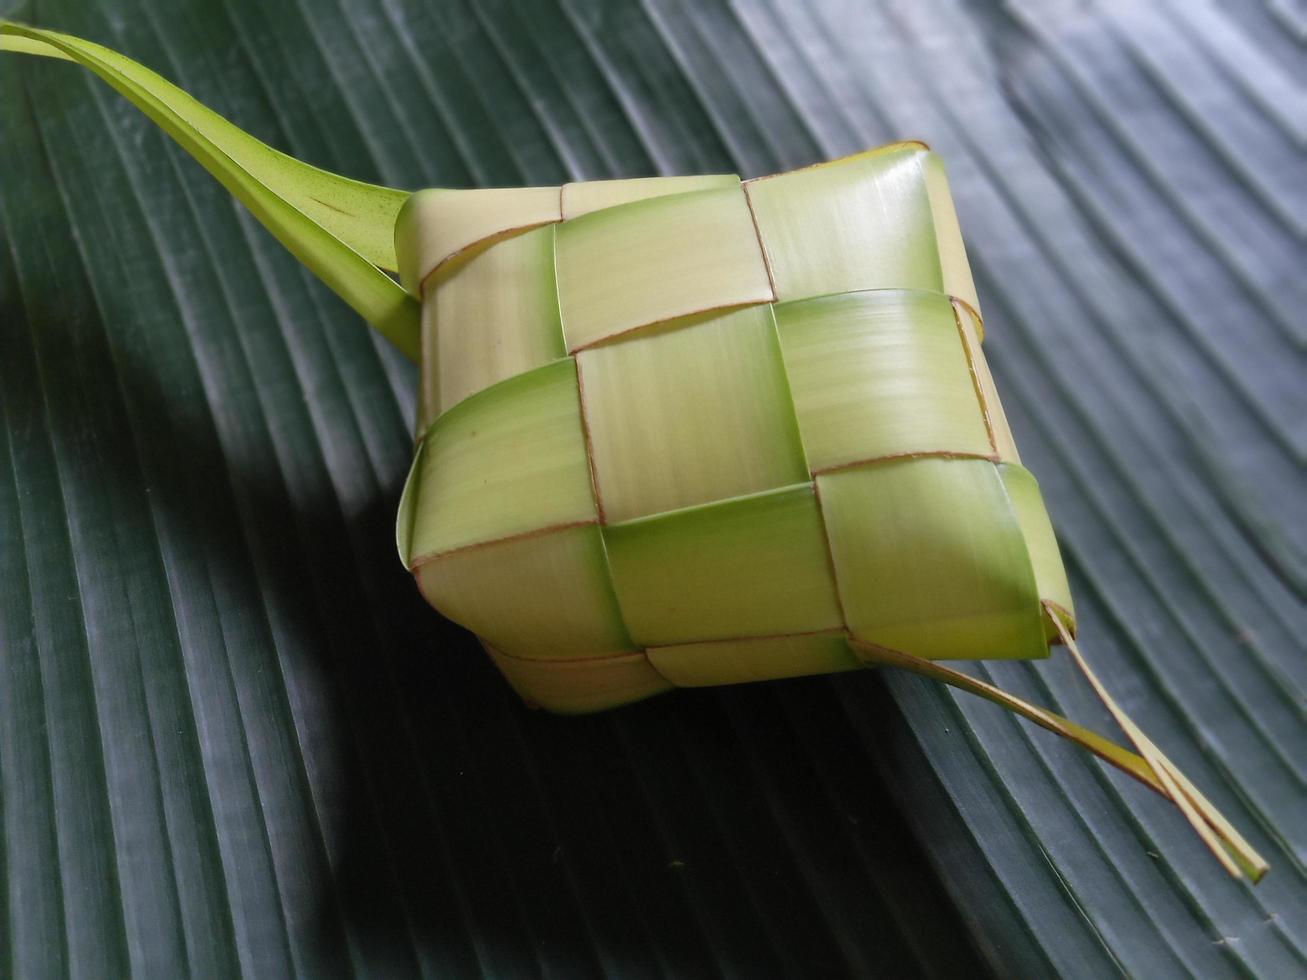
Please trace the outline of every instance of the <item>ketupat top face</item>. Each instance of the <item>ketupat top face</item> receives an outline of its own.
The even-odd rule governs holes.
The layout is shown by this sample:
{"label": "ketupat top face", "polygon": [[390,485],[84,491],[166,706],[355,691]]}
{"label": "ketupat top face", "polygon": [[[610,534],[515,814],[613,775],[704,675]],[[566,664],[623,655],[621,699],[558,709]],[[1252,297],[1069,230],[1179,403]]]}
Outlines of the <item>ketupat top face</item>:
{"label": "ketupat top face", "polygon": [[[480,636],[491,658],[527,701],[564,713],[606,709],[671,689],[893,665],[969,690],[1070,738],[1175,802],[1225,867],[1259,879],[1266,863],[1113,703],[1076,649],[1074,612],[1055,537],[1034,478],[1021,464],[981,348],[984,327],[942,164],[922,143],[901,143],[790,173],[741,182],[736,176],[646,178],[515,189],[401,192],[327,174],[266,147],[130,59],[80,39],[0,22],[0,48],[79,61],[142,108],[245,204],[299,259],[421,366],[417,448],[396,521],[399,553],[431,604]],[[1134,752],[935,661],[1046,657],[1050,642],[1063,642],[1139,752]]]}

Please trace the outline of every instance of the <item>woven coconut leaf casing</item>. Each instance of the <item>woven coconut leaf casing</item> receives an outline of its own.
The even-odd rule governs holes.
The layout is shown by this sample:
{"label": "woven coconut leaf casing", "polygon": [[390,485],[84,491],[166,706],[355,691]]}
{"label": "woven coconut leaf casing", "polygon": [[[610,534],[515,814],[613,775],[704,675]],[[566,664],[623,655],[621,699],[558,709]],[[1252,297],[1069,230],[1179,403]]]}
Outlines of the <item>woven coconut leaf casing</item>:
{"label": "woven coconut leaf casing", "polygon": [[398,520],[399,550],[431,604],[480,636],[491,657],[523,697],[552,711],[577,712],[611,707],[670,689],[848,670],[864,664],[853,641],[931,659],[1038,658],[1058,636],[1043,603],[1059,609],[1074,629],[1066,577],[1037,483],[1022,467],[981,350],[983,326],[942,164],[923,144],[899,143],[804,170],[743,182],[732,176],[651,178],[505,190],[424,191],[411,197],[396,226],[403,284],[423,297],[419,444]]}

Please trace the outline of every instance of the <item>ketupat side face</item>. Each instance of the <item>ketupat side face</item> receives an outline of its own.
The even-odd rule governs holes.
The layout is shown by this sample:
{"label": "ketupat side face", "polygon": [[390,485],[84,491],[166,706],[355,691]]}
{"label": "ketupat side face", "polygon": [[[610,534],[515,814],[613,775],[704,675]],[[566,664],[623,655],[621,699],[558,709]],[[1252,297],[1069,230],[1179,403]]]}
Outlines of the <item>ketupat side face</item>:
{"label": "ketupat side face", "polygon": [[549,188],[419,192],[402,211],[395,234],[404,285],[423,294],[422,383],[418,450],[398,524],[401,553],[431,604],[478,634],[507,678],[526,699],[558,712],[596,711],[671,689],[853,669],[862,663],[848,638],[930,659],[1042,658],[1058,632],[1042,610],[1051,601],[1074,624],[1066,576],[1036,482],[1019,460],[981,350],[982,324],[953,206],[939,159],[919,144],[897,144],[804,170],[745,182],[726,176],[588,182]]}

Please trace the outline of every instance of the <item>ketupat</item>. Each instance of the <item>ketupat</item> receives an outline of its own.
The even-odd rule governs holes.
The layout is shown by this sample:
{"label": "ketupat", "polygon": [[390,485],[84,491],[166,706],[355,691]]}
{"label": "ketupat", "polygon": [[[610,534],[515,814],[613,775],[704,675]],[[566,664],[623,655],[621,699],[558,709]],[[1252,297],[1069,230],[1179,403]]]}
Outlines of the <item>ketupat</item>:
{"label": "ketupat", "polygon": [[[417,450],[396,523],[399,550],[425,595],[448,616],[479,633],[492,660],[526,699],[558,711],[600,710],[677,687],[717,684],[893,664],[986,697],[1085,747],[1175,802],[1228,870],[1259,879],[1267,864],[1113,703],[1074,645],[1075,615],[1051,526],[1033,476],[1021,466],[981,349],[983,325],[943,167],[922,143],[902,143],[798,171],[744,182],[732,176],[649,178],[502,190],[404,192],[363,184],[313,168],[262,145],[153,73],[110,50],[78,39],[0,21],[0,48],[80,62],[128,97],[233,192],[294,254],[422,368]],[[1139,754],[933,660],[1047,657],[1049,642],[1064,642]]]}
{"label": "ketupat", "polygon": [[[981,384],[982,364],[974,291],[939,159],[920,144],[906,142],[789,174],[740,183],[735,177],[594,182],[547,189],[418,192],[397,218],[398,258],[407,288],[424,296],[419,447],[399,532],[403,558],[432,604],[482,637],[502,665],[514,659],[537,662],[508,676],[525,698],[557,711],[597,710],[680,686],[791,676],[856,666],[871,654],[832,646],[833,634],[933,659],[1042,658],[1056,632],[1040,603],[1052,601],[1075,626],[1064,573],[1034,478],[1020,466],[998,403]],[[617,688],[605,658],[626,664]]]}

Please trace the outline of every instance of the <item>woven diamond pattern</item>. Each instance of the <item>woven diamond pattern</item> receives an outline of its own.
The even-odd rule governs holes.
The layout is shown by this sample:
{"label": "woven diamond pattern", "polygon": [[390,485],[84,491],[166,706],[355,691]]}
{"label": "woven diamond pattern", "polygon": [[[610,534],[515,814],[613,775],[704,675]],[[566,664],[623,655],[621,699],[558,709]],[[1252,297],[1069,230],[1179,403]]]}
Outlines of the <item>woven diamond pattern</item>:
{"label": "woven diamond pattern", "polygon": [[1040,610],[1043,599],[1072,615],[1064,572],[1038,487],[1021,465],[981,349],[983,326],[942,166],[921,144],[897,144],[816,167],[746,182],[722,176],[593,182],[510,192],[446,191],[414,196],[406,271],[424,287],[424,356],[419,448],[401,516],[402,551],[429,602],[480,636],[495,663],[526,699],[558,711],[593,711],[670,689],[852,669],[860,663],[847,638],[931,658],[1040,658],[1053,631]]}

